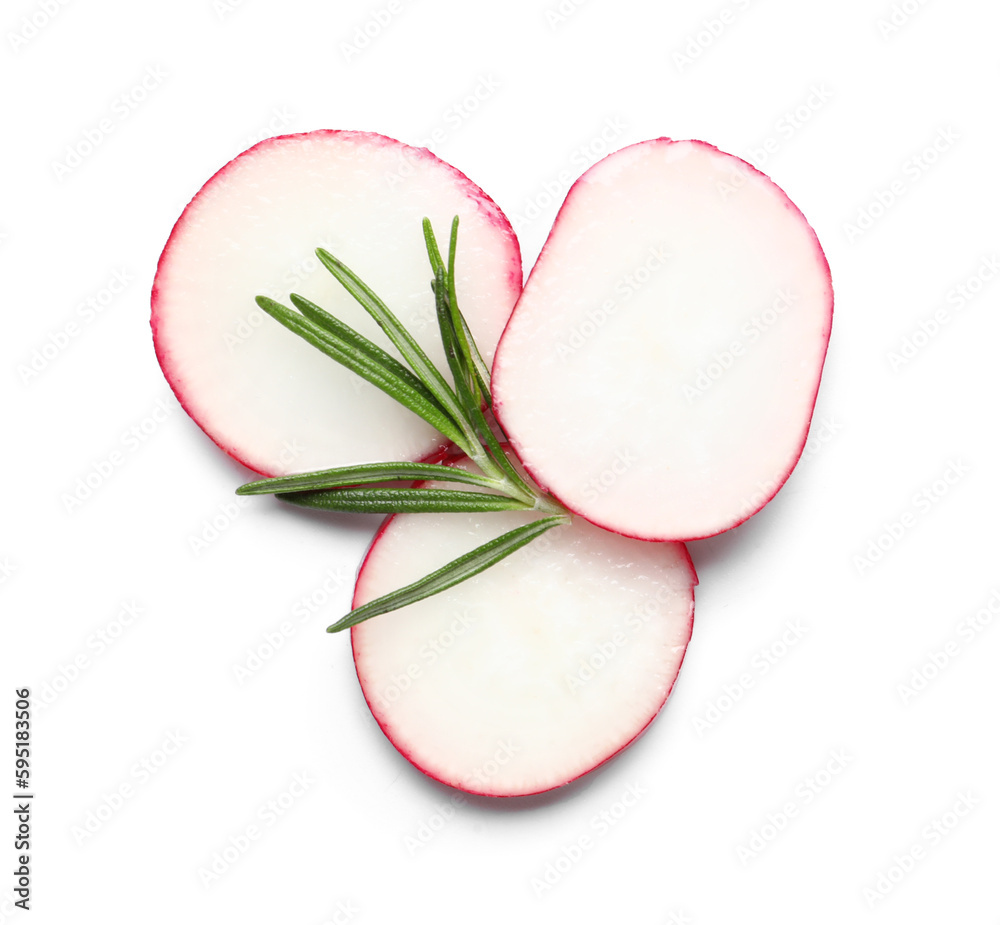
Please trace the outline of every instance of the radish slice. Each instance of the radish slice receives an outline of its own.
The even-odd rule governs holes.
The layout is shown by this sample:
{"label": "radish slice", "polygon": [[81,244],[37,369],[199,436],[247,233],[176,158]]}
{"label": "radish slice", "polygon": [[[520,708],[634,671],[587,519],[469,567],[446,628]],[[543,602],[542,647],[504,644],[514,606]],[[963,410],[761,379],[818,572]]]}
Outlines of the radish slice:
{"label": "radish slice", "polygon": [[765,505],[787,479],[805,444],[831,328],[833,297],[828,265],[812,228],[780,189],[750,165],[703,142],[656,139],[624,148],[589,169],[570,191],[497,349],[493,381],[496,413],[520,459],[540,485],[594,524],[629,536],[651,540],[686,540],[714,535],[735,526]]}
{"label": "radish slice", "polygon": [[488,363],[523,281],[518,244],[507,219],[487,195],[460,172],[427,152],[369,132],[319,131],[264,140],[230,162],[207,182],[179,217],[160,259],[152,295],[152,323],[156,352],[169,383],[192,418],[225,452],[264,475],[281,475],[366,462],[420,459],[442,447],[445,439],[421,419],[266,316],[253,300],[263,294],[287,304],[291,290],[307,297],[395,354],[376,324],[319,263],[313,251],[322,246],[346,263],[385,301],[438,365],[445,365],[430,286],[432,277],[420,223],[426,215],[444,236],[454,215],[460,216],[457,285],[460,305]]}
{"label": "radish slice", "polygon": [[[557,527],[488,570],[440,594],[357,625],[352,630],[354,658],[363,693],[380,727],[397,749],[421,771],[452,787],[489,796],[527,795],[560,786],[596,767],[633,741],[661,709],[676,679],[692,630],[695,572],[683,544],[641,544],[578,520],[568,526]],[[396,515],[389,519],[371,547],[358,578],[354,607],[416,580],[475,547],[533,519],[530,513]]]}

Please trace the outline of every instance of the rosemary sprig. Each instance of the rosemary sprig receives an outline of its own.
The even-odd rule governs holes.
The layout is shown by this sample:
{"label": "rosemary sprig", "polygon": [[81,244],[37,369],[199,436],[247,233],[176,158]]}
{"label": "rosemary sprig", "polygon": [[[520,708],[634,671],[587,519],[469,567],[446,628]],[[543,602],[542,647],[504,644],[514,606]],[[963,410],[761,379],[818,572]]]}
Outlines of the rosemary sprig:
{"label": "rosemary sprig", "polygon": [[431,224],[428,219],[424,219],[424,235],[432,267],[435,271],[434,290],[442,339],[451,364],[451,351],[455,357],[453,372],[458,390],[477,437],[491,462],[500,468],[506,478],[527,496],[537,495],[536,490],[522,478],[503,450],[482,410],[483,403],[492,405],[487,372],[485,380],[478,372],[478,364],[485,366],[458,308],[455,291],[454,268],[457,243],[458,219],[457,215],[452,223],[449,251],[449,266],[445,271]]}
{"label": "rosemary sprig", "polygon": [[[331,333],[306,317],[265,296],[257,296],[256,301],[260,308],[290,330],[332,358],[368,381],[417,414],[451,440],[461,446],[464,436],[454,420],[422,382],[401,376],[394,366],[380,361],[377,356]],[[362,335],[355,333],[357,339],[363,339]]]}
{"label": "rosemary sprig", "polygon": [[328,628],[327,632],[338,632],[370,618],[408,605],[445,590],[483,571],[519,549],[551,528],[568,522],[568,516],[557,515],[544,518],[514,529],[456,559],[422,579],[396,591],[376,599],[355,609]]}
{"label": "rosemary sprig", "polygon": [[461,482],[488,489],[497,487],[496,481],[457,467],[423,463],[374,463],[265,479],[244,484],[237,491],[237,495],[276,494],[280,493],[338,488],[389,481],[440,480]]}
{"label": "rosemary sprig", "polygon": [[369,513],[429,513],[480,512],[510,510],[532,510],[531,505],[502,495],[470,491],[424,488],[348,489],[296,492],[282,496],[287,500],[305,507],[333,511]]}
{"label": "rosemary sprig", "polygon": [[[252,481],[237,489],[239,495],[275,494],[292,503],[321,510],[388,513],[445,512],[535,511],[548,515],[510,531],[456,559],[422,579],[356,609],[328,628],[331,633],[446,590],[500,561],[551,528],[571,521],[567,511],[524,478],[508,457],[493,428],[490,375],[457,303],[455,268],[459,219],[452,221],[447,264],[442,257],[430,220],[423,219],[423,232],[433,277],[431,284],[443,347],[452,379],[450,383],[386,305],[349,267],[320,247],[316,253],[322,263],[383,329],[407,366],[311,301],[293,292],[289,298],[297,311],[261,295],[256,303],[280,323],[411,410],[459,447],[479,469],[477,473],[455,466],[405,462],[371,463]],[[380,486],[384,482],[427,482],[432,480],[467,484],[470,489]]]}

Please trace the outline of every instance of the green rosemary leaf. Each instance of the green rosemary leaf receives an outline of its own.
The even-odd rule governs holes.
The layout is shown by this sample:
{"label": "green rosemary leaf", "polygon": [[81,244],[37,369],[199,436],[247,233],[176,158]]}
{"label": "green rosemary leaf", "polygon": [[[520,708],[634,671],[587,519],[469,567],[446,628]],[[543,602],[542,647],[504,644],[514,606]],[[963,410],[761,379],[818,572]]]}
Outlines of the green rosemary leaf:
{"label": "green rosemary leaf", "polygon": [[409,369],[380,347],[311,301],[295,293],[291,293],[289,297],[295,307],[307,318],[322,328],[329,334],[360,351],[398,377],[407,381],[418,391],[423,392],[430,401],[437,401],[423,383]]}
{"label": "green rosemary leaf", "polygon": [[432,271],[436,276],[439,271],[446,272],[446,268],[440,252],[430,219],[425,216],[422,222],[424,237],[429,259],[431,264]]}
{"label": "green rosemary leaf", "polygon": [[416,375],[433,394],[443,408],[457,421],[464,421],[464,416],[455,393],[419,345],[380,298],[349,268],[322,248],[318,248],[316,253],[321,262],[376,321],[387,335]]}
{"label": "green rosemary leaf", "polygon": [[515,489],[525,497],[539,498],[538,492],[528,483],[513,465],[490,425],[483,410],[476,406],[472,411],[472,418],[478,435],[490,458]]}
{"label": "green rosemary leaf", "polygon": [[486,512],[506,510],[531,510],[531,505],[506,496],[472,491],[422,488],[345,488],[340,490],[295,492],[281,494],[282,499],[301,506],[331,511],[373,513],[423,513]]}
{"label": "green rosemary leaf", "polygon": [[355,625],[367,619],[402,607],[441,592],[483,571],[503,559],[555,526],[568,523],[570,519],[564,515],[556,515],[538,520],[510,531],[458,558],[427,576],[405,587],[358,607],[328,628],[327,632],[337,632]]}
{"label": "green rosemary leaf", "polygon": [[466,437],[457,427],[451,415],[445,413],[438,403],[429,399],[424,391],[417,390],[409,381],[394,374],[391,370],[350,344],[332,335],[311,320],[268,297],[258,296],[256,301],[261,308],[287,328],[335,360],[362,377],[423,418],[445,436],[465,449]]}
{"label": "green rosemary leaf", "polygon": [[466,321],[456,304],[454,310],[457,316],[457,329],[460,339],[460,343],[464,342],[467,346],[468,352],[471,359],[471,364],[477,378],[479,387],[487,404],[492,405],[491,386],[491,375],[490,370],[480,353]]}
{"label": "green rosemary leaf", "polygon": [[457,214],[453,219],[449,247],[449,256],[447,273],[448,285],[448,300],[457,342],[466,364],[473,374],[482,398],[491,403],[491,382],[489,370],[482,358],[469,329],[467,323],[458,306],[456,287],[455,266],[459,218]]}
{"label": "green rosemary leaf", "polygon": [[448,266],[445,270],[431,222],[427,217],[423,221],[423,229],[428,255],[436,276],[433,285],[442,340],[454,378],[459,399],[472,424],[489,460],[512,485],[515,491],[526,497],[537,497],[534,491],[519,474],[501,447],[483,412],[483,403],[491,404],[488,371],[483,375],[478,370],[478,366],[485,366],[458,308],[455,281],[455,263],[459,218],[456,214],[452,222],[448,256]]}
{"label": "green rosemary leaf", "polygon": [[468,377],[462,361],[445,295],[447,284],[443,270],[438,270],[431,284],[435,299],[435,304],[442,344],[452,375],[460,402],[464,405],[463,388],[467,392]]}
{"label": "green rosemary leaf", "polygon": [[237,489],[238,495],[253,495],[327,489],[389,481],[437,480],[460,482],[487,488],[498,488],[495,481],[454,466],[421,463],[391,462],[358,465],[278,477],[250,482]]}
{"label": "green rosemary leaf", "polygon": [[448,268],[444,266],[431,222],[426,217],[423,221],[424,235],[430,261],[436,277],[432,282],[441,337],[454,381],[459,400],[474,424],[485,397],[467,345],[462,342],[460,330],[456,327],[456,301],[454,277],[454,256],[457,237],[458,216],[454,216]]}
{"label": "green rosemary leaf", "polygon": [[475,415],[480,409],[482,402],[474,376],[467,364],[458,342],[446,296],[447,282],[443,271],[439,270],[432,285],[435,296],[436,308],[443,348],[450,367],[459,401],[464,410],[469,421],[475,424]]}

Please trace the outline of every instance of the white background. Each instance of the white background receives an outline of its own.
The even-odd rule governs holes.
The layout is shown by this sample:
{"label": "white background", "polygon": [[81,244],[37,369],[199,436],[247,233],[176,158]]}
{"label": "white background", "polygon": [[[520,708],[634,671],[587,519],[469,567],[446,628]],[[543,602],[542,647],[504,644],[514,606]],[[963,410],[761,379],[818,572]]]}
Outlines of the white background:
{"label": "white background", "polygon": [[[0,17],[4,140],[0,178],[0,270],[4,282],[0,358],[5,437],[0,539],[4,728],[13,731],[14,687],[52,694],[34,713],[33,923],[617,922],[638,923],[996,923],[999,805],[1000,631],[987,606],[999,611],[997,281],[968,283],[979,291],[958,310],[958,289],[999,255],[997,5],[983,0],[893,0],[563,3],[476,4],[457,0],[398,0],[376,39],[348,55],[347,42],[388,3],[222,0],[50,2],[9,0]],[[650,137],[701,138],[756,161],[808,215],[829,255],[837,298],[834,331],[809,452],[777,499],[740,529],[690,546],[700,576],[694,637],[674,695],[647,734],[616,761],[562,792],[513,804],[473,798],[463,803],[407,765],[374,725],[359,693],[346,637],[322,632],[348,605],[351,579],[376,522],[359,516],[338,527],[262,500],[244,508],[199,555],[191,546],[247,477],[183,415],[158,371],[148,330],[148,296],[157,257],[181,208],[213,171],[261,136],[323,127],[373,130],[431,148],[482,186],[513,219],[530,269],[571,175],[605,150]],[[295,633],[243,684],[233,671],[286,619]],[[116,449],[124,460],[85,503],[68,510],[65,495]],[[253,823],[263,834],[215,881],[198,875]],[[83,324],[76,307],[120,273],[130,281],[97,318]],[[259,812],[298,776],[312,783],[272,826]],[[113,128],[73,170],[57,169],[105,117]],[[594,823],[633,786],[644,794],[602,837]],[[952,654],[917,695],[901,690],[937,651]],[[147,780],[135,773],[172,735],[184,742]],[[12,884],[11,816],[5,811],[0,897]],[[142,613],[101,652],[98,634],[119,631],[124,604]],[[571,865],[565,850],[587,834],[594,845]],[[100,808],[125,784],[132,790],[114,814]],[[939,309],[946,321],[930,336],[919,325]],[[734,705],[727,696],[744,674],[753,682]],[[973,807],[951,829],[949,811],[959,800]],[[49,356],[38,374],[25,375],[36,350]],[[780,832],[770,827],[788,802],[795,810]],[[302,599],[327,603],[300,622]],[[783,648],[788,621],[802,627],[793,646]],[[892,866],[918,846],[911,873]],[[146,97],[121,117],[121,95]],[[916,335],[902,366],[890,357]]]}

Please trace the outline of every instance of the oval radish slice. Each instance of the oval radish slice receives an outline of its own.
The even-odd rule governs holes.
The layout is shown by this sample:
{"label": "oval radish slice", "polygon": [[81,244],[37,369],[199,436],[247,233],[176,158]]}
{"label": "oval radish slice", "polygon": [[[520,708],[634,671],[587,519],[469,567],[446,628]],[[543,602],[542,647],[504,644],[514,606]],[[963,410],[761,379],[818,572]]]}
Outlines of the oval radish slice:
{"label": "oval radish slice", "polygon": [[[449,786],[489,796],[523,796],[560,786],[596,767],[634,740],[658,713],[675,682],[692,630],[694,570],[683,544],[646,544],[612,534],[579,520],[554,529],[483,573],[435,596],[357,625],[352,631],[354,658],[364,695],[379,725],[396,748],[419,769]],[[480,544],[533,519],[529,513],[397,515],[387,520],[360,570],[354,603],[355,607],[421,577]]]}
{"label": "oval radish slice", "polygon": [[496,351],[493,386],[497,415],[519,457],[537,481],[573,510],[606,529],[646,540],[685,540],[714,535],[740,523],[763,506],[786,480],[804,447],[829,338],[833,299],[828,265],[812,228],[779,188],[750,165],[703,142],[658,139],[627,147],[595,165],[571,188]]}
{"label": "oval radish slice", "polygon": [[518,243],[507,219],[487,195],[460,172],[429,153],[374,133],[318,131],[264,140],[228,163],[206,183],[179,217],[160,259],[152,296],[152,325],[157,355],[167,378],[186,411],[222,449],[249,467],[269,476],[365,462],[421,459],[444,445],[444,438],[418,417],[266,316],[255,304],[256,295],[267,295],[287,305],[291,290],[311,299],[394,354],[394,349],[375,323],[318,262],[313,251],[322,246],[346,263],[383,299],[436,362],[444,364],[430,284],[432,277],[420,223],[427,215],[446,242],[452,216],[460,215],[457,284],[460,305],[488,363],[523,281]]}

